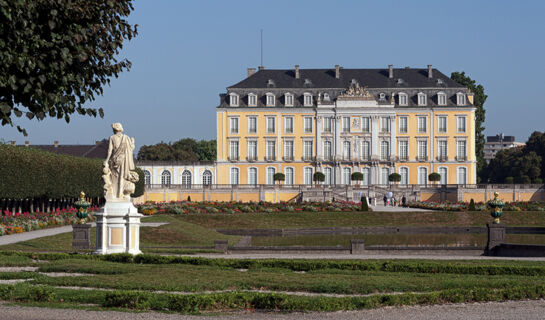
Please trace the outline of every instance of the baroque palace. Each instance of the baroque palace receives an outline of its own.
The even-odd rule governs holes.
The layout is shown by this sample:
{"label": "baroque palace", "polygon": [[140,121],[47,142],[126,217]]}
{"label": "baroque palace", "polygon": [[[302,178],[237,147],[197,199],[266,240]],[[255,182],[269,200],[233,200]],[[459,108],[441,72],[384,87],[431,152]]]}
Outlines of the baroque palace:
{"label": "baroque palace", "polygon": [[273,184],[274,173],[281,172],[285,174],[285,185],[312,184],[314,172],[323,172],[327,186],[351,184],[351,174],[358,171],[363,174],[362,185],[387,185],[389,175],[395,171],[401,175],[400,184],[428,184],[428,174],[436,172],[441,175],[440,184],[476,184],[476,171],[473,94],[465,87],[457,83],[430,65],[425,69],[402,68],[374,69],[346,69],[337,65],[332,69],[301,69],[296,65],[294,69],[281,70],[249,69],[247,78],[227,88],[227,92],[220,95],[220,104],[217,108],[217,161],[216,166],[217,184]]}

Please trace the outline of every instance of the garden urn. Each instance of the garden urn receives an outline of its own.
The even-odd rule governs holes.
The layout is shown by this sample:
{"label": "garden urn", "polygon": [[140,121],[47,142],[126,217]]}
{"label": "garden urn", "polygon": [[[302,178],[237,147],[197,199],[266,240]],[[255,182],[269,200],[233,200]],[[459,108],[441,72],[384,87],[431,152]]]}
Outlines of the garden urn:
{"label": "garden urn", "polygon": [[81,224],[85,223],[85,221],[88,216],[88,208],[90,207],[90,203],[85,200],[85,193],[82,191],[80,194],[80,199],[74,203],[74,207],[77,209],[76,215],[79,220],[80,225]]}
{"label": "garden urn", "polygon": [[498,200],[499,193],[495,191],[494,195],[494,199],[489,201],[488,204],[489,209],[490,207],[490,213],[491,215],[494,219],[493,223],[495,224],[499,224],[500,222],[500,218],[502,215],[502,210],[505,203],[499,199]]}

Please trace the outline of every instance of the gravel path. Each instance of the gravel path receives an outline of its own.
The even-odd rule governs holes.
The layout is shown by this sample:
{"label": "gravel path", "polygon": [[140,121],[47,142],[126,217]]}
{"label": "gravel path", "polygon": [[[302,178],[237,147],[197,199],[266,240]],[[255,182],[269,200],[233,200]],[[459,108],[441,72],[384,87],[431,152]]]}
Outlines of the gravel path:
{"label": "gravel path", "polygon": [[238,312],[217,316],[190,316],[152,312],[138,313],[130,313],[107,311],[89,311],[65,309],[54,309],[0,305],[0,320],[6,319],[15,320],[62,320],[66,319],[91,320],[146,320],[151,319],[166,320],[181,319],[188,320],[241,319],[246,320],[257,319],[261,320],[278,319],[325,320],[341,319],[345,320],[372,319],[388,320],[392,319],[425,319],[429,320],[444,319],[448,320],[453,319],[478,320],[485,319],[507,319],[511,320],[534,319],[543,319],[545,314],[545,301],[540,299],[535,301],[518,301],[483,303],[461,304],[409,307],[390,307],[370,310],[326,313],[292,313],[288,314],[259,312],[253,313]]}

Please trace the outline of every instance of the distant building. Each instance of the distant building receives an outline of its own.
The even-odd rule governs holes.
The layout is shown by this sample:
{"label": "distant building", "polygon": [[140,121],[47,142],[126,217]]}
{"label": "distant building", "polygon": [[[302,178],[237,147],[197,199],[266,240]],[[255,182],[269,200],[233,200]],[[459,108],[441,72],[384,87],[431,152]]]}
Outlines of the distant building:
{"label": "distant building", "polygon": [[515,147],[524,146],[525,144],[520,142],[516,142],[514,136],[506,136],[502,133],[495,136],[487,136],[486,142],[484,146],[484,157],[488,164],[491,159],[495,158],[497,152],[506,149],[514,148]]}
{"label": "distant building", "polygon": [[[29,141],[24,142],[26,147],[32,147],[59,154],[63,154],[72,156],[90,158],[97,158],[104,159],[107,157],[108,147],[108,139],[102,139],[104,140],[94,142],[96,144],[88,145],[61,145],[58,141],[54,141],[54,145],[31,145]],[[13,141],[12,144],[16,144]]]}

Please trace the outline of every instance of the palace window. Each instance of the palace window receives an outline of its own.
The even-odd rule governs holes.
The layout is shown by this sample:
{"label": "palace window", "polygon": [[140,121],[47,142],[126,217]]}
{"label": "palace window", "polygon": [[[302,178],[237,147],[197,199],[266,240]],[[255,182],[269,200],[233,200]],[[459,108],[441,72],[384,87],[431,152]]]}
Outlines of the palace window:
{"label": "palace window", "polygon": [[304,106],[312,106],[313,104],[313,98],[311,94],[309,93],[304,93]]}
{"label": "palace window", "polygon": [[370,183],[370,169],[368,168],[362,168],[363,179],[362,182],[363,185],[369,185]]}
{"label": "palace window", "polygon": [[343,144],[343,159],[348,160],[350,159],[351,144],[350,141],[344,141]]}
{"label": "palace window", "polygon": [[235,117],[231,117],[230,120],[230,132],[233,134],[238,134],[239,132],[239,119]]}
{"label": "palace window", "polygon": [[457,119],[457,133],[465,133],[466,131],[466,117],[464,116],[458,116]]}
{"label": "palace window", "polygon": [[325,176],[324,183],[324,184],[329,185],[331,185],[333,181],[332,176],[332,169],[330,167],[326,167],[325,169],[324,167],[324,172],[323,172]]}
{"label": "palace window", "polygon": [[293,117],[285,117],[285,133],[293,133],[293,124],[294,120]]}
{"label": "palace window", "polygon": [[332,146],[331,141],[325,141],[323,142],[324,146],[323,148],[324,152],[324,160],[328,161],[331,160],[332,160]]}
{"label": "palace window", "polygon": [[161,175],[161,185],[164,186],[170,186],[171,182],[171,175],[170,171],[166,170],[164,170]]}
{"label": "palace window", "polygon": [[275,168],[271,167],[268,167],[266,170],[266,184],[274,184],[274,175],[276,172]]}
{"label": "palace window", "polygon": [[409,172],[408,174],[409,169],[406,167],[402,167],[399,169],[399,173],[401,176],[400,184],[405,185],[407,186],[409,178],[408,180]]}
{"label": "palace window", "polygon": [[237,94],[233,93],[231,93],[230,96],[230,106],[233,107],[238,107],[239,105],[239,96]]}
{"label": "palace window", "polygon": [[312,159],[313,151],[313,141],[304,141],[303,144],[303,158],[305,161],[309,161]]}
{"label": "palace window", "polygon": [[368,117],[362,117],[362,132],[370,132],[370,118]]}
{"label": "palace window", "polygon": [[438,100],[438,105],[441,106],[446,106],[447,104],[447,97],[445,93],[444,92],[440,92],[437,94]]}
{"label": "palace window", "polygon": [[239,141],[230,141],[229,158],[231,160],[238,160],[239,158]]}
{"label": "palace window", "polygon": [[294,145],[292,140],[285,140],[284,143],[284,160],[293,160],[294,156]]}
{"label": "palace window", "polygon": [[247,181],[249,185],[257,185],[257,168],[252,167],[248,169],[248,176]]}
{"label": "palace window", "polygon": [[251,140],[247,142],[248,144],[248,160],[251,161],[256,161],[257,159],[257,141],[253,140]]}
{"label": "palace window", "polygon": [[447,131],[447,117],[445,116],[440,116],[436,119],[438,119],[438,132],[441,133],[446,133]]}
{"label": "palace window", "polygon": [[332,118],[330,117],[326,117],[324,118],[323,119],[323,131],[328,133],[332,132]]}
{"label": "palace window", "polygon": [[466,141],[464,140],[458,140],[456,144],[457,144],[457,159],[463,161],[467,160],[466,159]]}
{"label": "palace window", "polygon": [[350,131],[350,117],[342,117],[342,132],[347,133],[351,132]]}
{"label": "palace window", "polygon": [[400,93],[398,94],[399,104],[401,106],[407,106],[408,104],[408,95],[405,93]]}
{"label": "palace window", "polygon": [[313,131],[313,121],[312,117],[304,117],[304,132],[307,133],[312,133]]}
{"label": "palace window", "polygon": [[400,140],[399,143],[399,156],[400,160],[404,161],[408,160],[408,141],[406,140]]}
{"label": "palace window", "polygon": [[270,93],[267,93],[266,96],[266,105],[270,107],[276,106],[275,105],[275,98],[274,94]]}
{"label": "palace window", "polygon": [[428,155],[427,148],[427,140],[419,140],[417,144],[418,148],[418,160],[423,161],[427,160],[427,153]]}
{"label": "palace window", "polygon": [[447,140],[439,140],[438,143],[438,160],[441,161],[446,161],[447,159],[447,147],[448,145]]}
{"label": "palace window", "polygon": [[427,184],[428,176],[428,171],[426,167],[420,167],[419,166],[418,171],[417,183],[421,185],[425,185]]}
{"label": "palace window", "polygon": [[440,167],[438,171],[438,172],[440,175],[440,184],[442,185],[446,185],[448,182],[448,175],[447,168],[445,167]]}
{"label": "palace window", "polygon": [[273,117],[267,117],[267,133],[275,133],[275,118]]}
{"label": "palace window", "polygon": [[231,168],[230,171],[230,184],[234,185],[238,185],[239,183],[239,169],[237,168]]}
{"label": "palace window", "polygon": [[192,177],[192,175],[190,171],[188,170],[184,170],[181,177],[181,182],[184,187],[189,188],[191,187]]}
{"label": "palace window", "polygon": [[408,133],[408,117],[404,116],[398,118],[399,120],[399,132],[400,134],[404,134]]}
{"label": "palace window", "polygon": [[347,184],[347,185],[351,184],[351,169],[347,167],[343,168],[343,184]]}
{"label": "palace window", "polygon": [[383,167],[381,170],[381,183],[384,185],[388,185],[389,183],[389,176],[390,172],[389,168]]}
{"label": "palace window", "polygon": [[202,180],[203,185],[211,185],[212,183],[212,174],[209,170],[205,170],[203,173]]}
{"label": "palace window", "polygon": [[311,185],[313,180],[313,169],[308,167],[305,167],[304,170],[303,180],[304,184]]}
{"label": "palace window", "polygon": [[370,145],[369,141],[362,141],[361,144],[361,159],[364,160],[369,160],[370,158]]}
{"label": "palace window", "polygon": [[256,95],[252,93],[251,92],[248,96],[248,105],[252,107],[258,106],[257,105],[257,95]]}
{"label": "palace window", "polygon": [[294,98],[293,94],[289,93],[286,93],[285,96],[285,106],[294,106]]}
{"label": "palace window", "polygon": [[293,185],[294,183],[294,169],[290,167],[286,167],[288,168],[285,168],[285,179],[284,184],[289,185]]}
{"label": "palace window", "polygon": [[151,174],[148,170],[144,170],[144,184],[146,185],[150,185],[151,183]]}
{"label": "palace window", "polygon": [[390,131],[390,118],[388,117],[381,117],[381,132],[385,133],[389,133]]}
{"label": "palace window", "polygon": [[251,116],[253,117],[248,117],[248,133],[253,134],[253,133],[257,133],[257,117]]}
{"label": "palace window", "polygon": [[272,140],[268,140],[266,144],[266,154],[267,160],[276,160],[276,141]]}
{"label": "palace window", "polygon": [[427,117],[423,116],[421,116],[417,118],[418,126],[417,125],[418,133],[426,133],[427,131]]}
{"label": "palace window", "polygon": [[456,94],[457,100],[457,105],[460,106],[466,105],[466,95],[463,93],[460,92]]}
{"label": "palace window", "polygon": [[390,151],[389,142],[387,141],[381,141],[381,160],[389,160],[390,155]]}
{"label": "palace window", "polygon": [[464,167],[458,167],[457,170],[457,184],[463,184],[463,185],[467,184],[467,169]]}
{"label": "palace window", "polygon": [[421,106],[426,106],[427,104],[427,95],[425,93],[420,92],[417,96],[418,100],[418,105]]}

